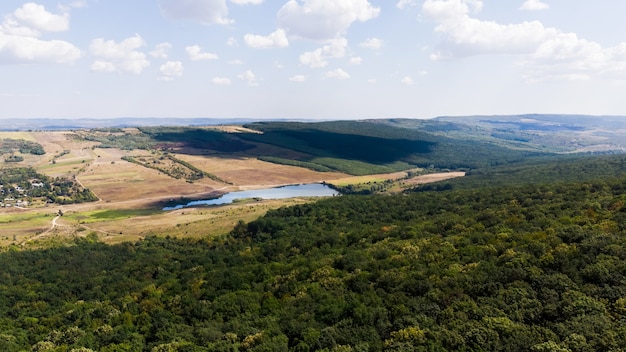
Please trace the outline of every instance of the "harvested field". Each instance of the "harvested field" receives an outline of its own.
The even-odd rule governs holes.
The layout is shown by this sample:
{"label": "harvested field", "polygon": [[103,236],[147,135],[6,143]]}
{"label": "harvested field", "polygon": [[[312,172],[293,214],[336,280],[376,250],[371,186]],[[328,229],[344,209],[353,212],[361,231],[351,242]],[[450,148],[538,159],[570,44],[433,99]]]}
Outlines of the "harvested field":
{"label": "harvested field", "polygon": [[454,178],[461,177],[465,176],[465,172],[446,172],[442,173],[436,173],[417,176],[413,178],[402,181],[406,185],[417,185],[441,181]]}
{"label": "harvested field", "polygon": [[276,164],[262,161],[252,158],[240,158],[228,159],[217,157],[212,157],[189,155],[177,155],[178,158],[194,165],[204,171],[215,175],[237,186],[241,189],[264,188],[270,186],[277,186],[289,184],[309,183],[325,181],[330,178],[337,178],[347,176],[346,174],[336,172],[330,173],[324,173],[296,167]]}
{"label": "harvested field", "polygon": [[[383,182],[387,180],[397,180],[403,178],[407,176],[407,171],[400,171],[402,172],[397,172],[385,174],[379,174],[360,176],[350,176],[332,180],[328,180],[325,182],[339,186],[343,186],[353,184],[361,184],[371,182]],[[418,171],[421,169],[416,169],[412,171]]]}
{"label": "harvested field", "polygon": [[4,131],[0,131],[0,139],[22,139],[28,141],[35,142],[38,140],[29,132],[16,132]]}

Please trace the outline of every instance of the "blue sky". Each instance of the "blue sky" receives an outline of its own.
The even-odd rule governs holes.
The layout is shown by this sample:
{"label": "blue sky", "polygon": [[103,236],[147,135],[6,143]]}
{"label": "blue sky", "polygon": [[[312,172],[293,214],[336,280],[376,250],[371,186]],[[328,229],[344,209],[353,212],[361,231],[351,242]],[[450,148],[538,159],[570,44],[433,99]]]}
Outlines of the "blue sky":
{"label": "blue sky", "polygon": [[3,0],[0,5],[0,118],[64,118],[169,117],[353,119],[364,118],[426,118],[445,115],[548,113],[565,113],[626,115],[626,25],[622,17],[626,10],[626,2],[615,0],[596,2],[573,0],[98,0],[25,1]]}

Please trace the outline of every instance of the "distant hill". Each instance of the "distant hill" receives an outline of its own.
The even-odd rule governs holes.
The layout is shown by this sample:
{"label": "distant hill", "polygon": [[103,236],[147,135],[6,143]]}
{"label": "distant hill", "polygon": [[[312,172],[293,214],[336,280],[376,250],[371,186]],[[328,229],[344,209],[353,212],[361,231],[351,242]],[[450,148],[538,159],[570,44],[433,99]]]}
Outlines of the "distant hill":
{"label": "distant hill", "polygon": [[40,130],[64,130],[92,128],[117,127],[166,126],[188,126],[211,125],[243,124],[258,121],[258,119],[251,119],[239,118],[235,119],[211,118],[125,118],[103,119],[86,118],[82,119],[50,119],[43,118],[39,119],[0,119],[0,131]]}
{"label": "distant hill", "polygon": [[545,154],[534,150],[523,150],[504,145],[498,145],[492,142],[445,136],[432,132],[400,127],[377,121],[338,121],[307,123],[303,122],[274,122],[252,122],[236,129],[202,126],[149,126],[139,127],[140,133],[115,129],[98,129],[75,131],[74,138],[98,143],[100,148],[141,149],[154,149],[167,150],[183,154],[208,154],[225,158],[240,157],[254,157],[268,162],[308,168],[317,171],[338,171],[354,175],[377,174],[408,170],[416,167],[446,169],[471,169],[506,164]]}
{"label": "distant hill", "polygon": [[565,153],[584,152],[626,152],[626,143],[624,137],[626,130],[626,116],[557,115],[553,114],[523,114],[525,115],[491,116],[487,115],[448,117],[439,117],[428,120],[400,119],[376,120],[393,126],[426,131],[440,135],[457,138],[485,141],[513,148]]}

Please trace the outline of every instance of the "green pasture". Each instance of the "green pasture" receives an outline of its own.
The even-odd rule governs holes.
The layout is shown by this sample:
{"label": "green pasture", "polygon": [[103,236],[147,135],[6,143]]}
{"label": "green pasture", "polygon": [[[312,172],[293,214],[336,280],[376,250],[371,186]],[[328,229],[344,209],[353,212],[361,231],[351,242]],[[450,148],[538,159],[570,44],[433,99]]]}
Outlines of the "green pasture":
{"label": "green pasture", "polygon": [[162,213],[162,210],[154,208],[155,209],[119,209],[99,210],[95,211],[74,213],[66,214],[66,218],[82,223],[89,223],[112,220],[117,220],[143,216],[148,216]]}
{"label": "green pasture", "polygon": [[52,211],[48,213],[28,213],[6,214],[0,214],[0,223],[4,229],[10,224],[17,224],[27,222],[29,226],[36,226],[50,221],[54,216]]}

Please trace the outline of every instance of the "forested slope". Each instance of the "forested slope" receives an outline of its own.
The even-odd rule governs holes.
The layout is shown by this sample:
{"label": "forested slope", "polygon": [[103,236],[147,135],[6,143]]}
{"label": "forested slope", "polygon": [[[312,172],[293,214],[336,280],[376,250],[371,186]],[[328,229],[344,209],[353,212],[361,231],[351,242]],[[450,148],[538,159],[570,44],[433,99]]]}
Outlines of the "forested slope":
{"label": "forested slope", "polygon": [[[513,149],[473,140],[448,138],[419,130],[396,127],[376,122],[360,121],[334,121],[317,123],[271,122],[250,124],[245,127],[264,132],[260,134],[241,134],[240,138],[252,142],[263,143],[300,152],[305,154],[297,160],[304,162],[303,166],[314,167],[324,167],[353,174],[383,173],[408,169],[415,166],[426,167],[431,165],[438,168],[474,168],[498,165],[519,161],[541,153]],[[261,155],[261,157],[272,157],[271,161],[280,162],[279,155]],[[292,163],[293,160],[284,159],[284,163]]]}
{"label": "forested slope", "polygon": [[0,351],[68,351],[81,348],[103,351],[377,351],[386,350],[409,351],[612,351],[626,349],[626,178],[602,181],[515,186],[391,196],[345,196],[273,211],[249,224],[240,223],[226,238],[201,241],[151,237],[137,243],[108,246],[83,239],[71,247],[0,253]]}

